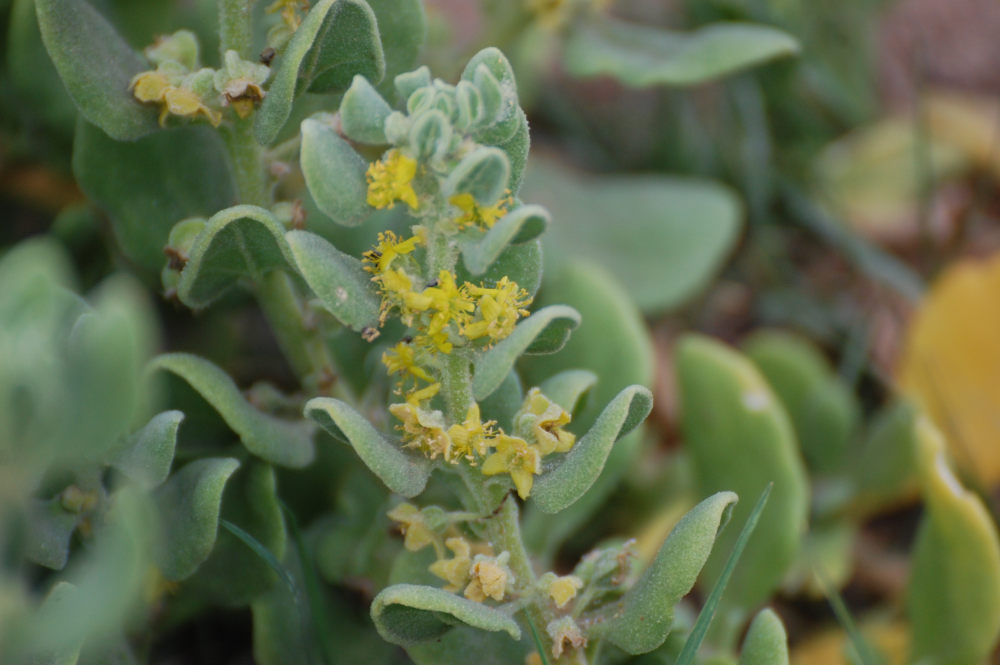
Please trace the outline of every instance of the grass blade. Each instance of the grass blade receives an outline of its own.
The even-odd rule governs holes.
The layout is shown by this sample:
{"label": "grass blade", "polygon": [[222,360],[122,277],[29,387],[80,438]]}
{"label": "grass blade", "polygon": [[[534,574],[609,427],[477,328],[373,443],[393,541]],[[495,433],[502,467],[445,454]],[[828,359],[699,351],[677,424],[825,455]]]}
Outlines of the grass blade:
{"label": "grass blade", "polygon": [[290,508],[282,500],[281,505],[299,560],[314,627],[324,662],[328,665],[336,664],[336,650],[331,640],[331,632],[325,628],[331,625],[326,604],[323,597],[319,579],[313,560],[308,556],[304,540],[296,519]]}
{"label": "grass blade", "polygon": [[275,572],[288,588],[294,597],[298,595],[298,589],[293,576],[277,559],[272,552],[249,533],[240,527],[226,519],[220,519],[220,525],[240,540],[256,554]]}
{"label": "grass blade", "polygon": [[525,617],[529,627],[541,661],[543,665],[550,665],[547,654],[533,621],[529,618]]}
{"label": "grass blade", "polygon": [[839,623],[847,634],[852,646],[862,665],[879,665],[882,661],[861,633],[851,613],[838,590],[830,584],[822,572],[814,568],[814,571],[828,601]]}
{"label": "grass blade", "polygon": [[749,539],[755,529],[773,487],[773,483],[769,483],[762,493],[736,541],[721,575],[714,586],[703,607],[684,645],[675,665],[691,665],[712,621],[728,582]]}

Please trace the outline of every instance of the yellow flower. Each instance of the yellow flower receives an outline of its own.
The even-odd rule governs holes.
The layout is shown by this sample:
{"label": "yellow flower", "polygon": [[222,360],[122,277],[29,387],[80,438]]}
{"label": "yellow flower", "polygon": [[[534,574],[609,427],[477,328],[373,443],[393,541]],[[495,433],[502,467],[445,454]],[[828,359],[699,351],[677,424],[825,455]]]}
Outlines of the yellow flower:
{"label": "yellow flower", "polygon": [[443,414],[438,410],[431,411],[425,410],[410,402],[393,404],[389,406],[389,411],[402,422],[402,428],[407,447],[421,449],[424,454],[432,459],[441,456],[448,460],[450,454],[451,442],[445,429],[445,422]]}
{"label": "yellow flower", "polygon": [[383,363],[387,368],[390,375],[396,373],[407,373],[423,381],[432,382],[433,378],[428,374],[426,370],[418,365],[415,358],[415,350],[412,345],[405,342],[400,342],[389,350],[383,353],[381,359]]}
{"label": "yellow flower", "polygon": [[529,445],[523,439],[500,433],[495,442],[496,451],[485,460],[482,466],[482,474],[487,475],[493,475],[509,473],[521,498],[526,499],[530,494],[534,475],[540,473],[540,463],[541,457],[537,449]]}
{"label": "yellow flower", "polygon": [[530,390],[522,406],[514,418],[515,431],[529,440],[533,439],[541,454],[545,456],[555,452],[564,453],[571,449],[575,441],[575,435],[562,429],[566,425],[572,420],[570,414],[542,393],[536,386]]}
{"label": "yellow flower", "polygon": [[477,298],[476,305],[477,318],[462,329],[463,335],[472,341],[488,335],[494,341],[505,338],[512,332],[518,319],[529,314],[525,307],[532,301],[527,292],[505,276],[493,287],[467,285],[469,295]]}
{"label": "yellow flower", "polygon": [[458,287],[453,273],[445,270],[441,270],[435,283],[424,289],[421,295],[428,299],[428,309],[435,310],[426,327],[425,335],[440,352],[450,353],[452,349],[452,344],[447,334],[446,328],[454,320],[460,327],[475,307],[465,287]]}
{"label": "yellow flower", "polygon": [[267,8],[265,12],[270,13],[280,12],[281,17],[286,26],[293,31],[297,29],[302,20],[302,15],[308,11],[310,5],[309,0],[277,0]]}
{"label": "yellow flower", "polygon": [[470,570],[471,580],[463,593],[466,597],[477,602],[482,602],[488,597],[496,601],[502,601],[513,581],[513,576],[507,564],[510,557],[509,552],[503,552],[497,557],[477,555]]}
{"label": "yellow flower", "polygon": [[445,544],[455,555],[450,559],[439,559],[430,565],[429,569],[431,573],[449,582],[444,588],[448,591],[456,592],[466,585],[470,576],[470,569],[472,564],[470,556],[470,547],[463,537],[454,537],[446,540]]}
{"label": "yellow flower", "polygon": [[461,210],[462,214],[454,220],[460,230],[474,224],[479,224],[487,229],[493,227],[497,221],[505,215],[512,201],[509,190],[506,196],[491,206],[480,206],[472,195],[468,193],[456,194],[449,198],[449,203]]}
{"label": "yellow flower", "polygon": [[380,273],[389,268],[396,258],[413,252],[422,241],[421,237],[416,235],[404,240],[391,231],[379,232],[378,242],[375,248],[364,253],[363,258],[368,262],[374,264],[366,269],[376,273]]}
{"label": "yellow flower", "polygon": [[441,385],[440,383],[435,383],[418,390],[414,390],[409,393],[406,398],[408,403],[414,406],[419,406],[424,402],[431,399],[439,392]]}
{"label": "yellow flower", "polygon": [[484,456],[488,449],[490,440],[493,434],[492,428],[495,422],[490,420],[485,423],[481,422],[479,405],[474,402],[468,409],[465,422],[451,426],[448,431],[452,444],[451,452],[456,461],[462,457],[474,462],[476,458]]}
{"label": "yellow flower", "polygon": [[418,199],[411,183],[416,173],[418,162],[397,150],[391,150],[383,159],[371,164],[366,173],[368,185],[367,200],[368,204],[378,209],[390,208],[394,206],[395,201],[402,201],[415,211],[418,206]]}
{"label": "yellow flower", "polygon": [[136,100],[145,103],[153,102],[158,103],[163,101],[167,90],[172,87],[167,77],[162,73],[158,71],[147,71],[139,74],[134,77],[130,83],[130,87]]}
{"label": "yellow flower", "polygon": [[552,573],[545,573],[540,581],[546,588],[546,592],[552,599],[558,608],[562,608],[577,595],[577,591],[583,586],[582,580],[578,577],[574,575],[568,575],[559,577]]}
{"label": "yellow flower", "polygon": [[421,511],[413,505],[408,503],[402,503],[387,514],[390,519],[400,523],[400,529],[404,536],[404,547],[409,551],[418,551],[428,545],[434,543],[436,539],[434,533],[428,525]]}

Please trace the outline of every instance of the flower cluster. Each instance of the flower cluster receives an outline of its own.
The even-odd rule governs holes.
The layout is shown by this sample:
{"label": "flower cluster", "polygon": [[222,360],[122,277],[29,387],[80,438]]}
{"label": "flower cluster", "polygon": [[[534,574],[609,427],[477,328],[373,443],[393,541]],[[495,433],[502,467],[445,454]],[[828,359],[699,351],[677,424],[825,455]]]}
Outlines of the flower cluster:
{"label": "flower cluster", "polygon": [[222,109],[230,105],[240,118],[246,118],[265,95],[262,85],[271,73],[267,66],[243,60],[235,51],[226,51],[223,68],[216,70],[199,66],[199,47],[194,34],[184,29],[168,36],[162,37],[144,51],[146,56],[157,68],[137,74],[129,85],[136,101],[160,105],[159,124],[164,126],[169,116],[194,119],[200,116],[216,127],[222,122]]}

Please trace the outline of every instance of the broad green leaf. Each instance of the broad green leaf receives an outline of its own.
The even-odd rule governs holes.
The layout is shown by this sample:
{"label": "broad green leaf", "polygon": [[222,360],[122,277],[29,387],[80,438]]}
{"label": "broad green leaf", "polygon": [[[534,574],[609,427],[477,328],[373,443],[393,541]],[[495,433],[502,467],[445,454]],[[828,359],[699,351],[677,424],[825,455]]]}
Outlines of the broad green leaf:
{"label": "broad green leaf", "polygon": [[685,86],[703,83],[776,58],[796,54],[799,49],[798,41],[786,33],[771,27],[746,23],[719,23],[707,25],[688,32],[679,32],[621,21],[605,16],[595,16],[591,19],[582,21],[570,31],[564,54],[567,70],[573,75],[583,77],[610,75],[626,85],[637,87],[657,85]]}
{"label": "broad green leaf", "polygon": [[368,164],[333,128],[319,119],[306,119],[301,124],[302,145],[300,153],[300,165],[309,191],[318,208],[336,223],[346,226],[356,226],[366,220],[374,210],[367,203],[367,183],[365,174]]}
{"label": "broad green leaf", "polygon": [[477,400],[486,398],[500,385],[518,358],[523,354],[536,354],[553,353],[564,346],[570,334],[580,323],[580,315],[573,308],[561,305],[554,305],[538,310],[518,324],[510,335],[482,354],[475,363],[472,385],[474,395]]}
{"label": "broad green leaf", "polygon": [[766,608],[758,613],[752,622],[741,647],[739,665],[788,665],[789,661],[787,637],[782,621],[773,610]]}
{"label": "broad green leaf", "polygon": [[869,427],[857,461],[850,468],[857,492],[854,500],[862,514],[869,514],[894,503],[904,501],[915,496],[919,487],[919,476],[917,467],[918,449],[915,426],[919,414],[915,406],[906,401],[901,400],[887,406],[877,414]]}
{"label": "broad green leaf", "polygon": [[233,203],[238,197],[223,145],[218,133],[206,127],[190,127],[161,132],[133,142],[114,141],[93,125],[81,121],[77,127],[73,152],[73,173],[87,196],[109,213],[115,236],[124,254],[150,274],[158,274],[164,263],[163,253],[170,231],[177,222],[188,217],[207,217]]}
{"label": "broad green leaf", "polygon": [[385,67],[383,88],[389,86],[396,75],[410,69],[416,62],[427,36],[427,17],[421,0],[366,0],[377,18],[378,31],[384,56]]}
{"label": "broad green leaf", "polygon": [[756,333],[744,342],[743,349],[760,370],[785,407],[793,423],[802,452],[811,469],[820,473],[828,473],[840,467],[859,420],[859,407],[846,385],[841,382],[819,350],[800,337],[777,331],[764,331]]}
{"label": "broad green leaf", "polygon": [[[287,544],[285,525],[278,498],[274,468],[263,462],[251,458],[242,464],[227,484],[221,500],[220,525],[223,520],[241,530],[279,560],[284,556]],[[214,549],[189,582],[199,595],[230,606],[245,605],[271,588],[280,574],[272,570],[272,564],[236,535],[231,528],[221,528]]]}
{"label": "broad green leaf", "polygon": [[920,419],[916,426],[920,449],[920,468],[926,511],[919,528],[914,550],[908,597],[908,611],[912,627],[911,659],[915,662],[932,662],[944,665],[978,665],[986,660],[1000,638],[1000,541],[995,523],[980,499],[962,486],[949,467],[945,457],[943,438],[926,419]]}
{"label": "broad green leaf", "polygon": [[476,54],[470,59],[463,71],[461,79],[474,84],[482,96],[485,115],[473,137],[483,144],[500,145],[510,141],[516,133],[525,129],[523,114],[519,112],[517,88],[513,70],[508,60],[500,50],[494,47],[487,47]]}
{"label": "broad green leaf", "polygon": [[47,53],[41,37],[34,0],[15,0],[10,10],[6,56],[6,69],[11,85],[18,99],[30,105],[33,113],[37,113],[43,120],[46,126],[57,131],[60,137],[70,138],[75,128],[77,111]]}
{"label": "broad green leaf", "polygon": [[481,630],[464,626],[457,626],[438,639],[408,646],[406,650],[410,658],[418,665],[439,665],[460,660],[472,661],[479,665],[505,665],[526,663],[530,653],[536,649],[530,635],[522,635],[520,641],[515,641],[507,634],[500,632],[485,632]]}
{"label": "broad green leaf", "polygon": [[513,134],[507,139],[496,145],[507,154],[511,169],[509,183],[509,188],[515,197],[520,190],[529,153],[530,145],[530,133],[527,118],[523,110],[519,108],[517,114],[517,126]]}
{"label": "broad green leaf", "polygon": [[222,496],[227,481],[240,464],[237,460],[230,458],[207,458],[194,461],[186,465],[155,492],[163,529],[162,542],[156,556],[157,564],[166,579],[175,581],[187,578],[207,559],[215,544]]}
{"label": "broad green leaf", "polygon": [[[733,621],[771,596],[795,558],[805,529],[809,501],[807,479],[788,417],[764,379],[748,359],[720,343],[705,337],[688,335],[679,342],[675,359],[680,393],[682,426],[686,448],[691,456],[699,492],[706,493],[729,489],[743,496],[756,496],[770,483],[774,483],[773,493],[754,539],[750,542],[723,600],[723,621]],[[724,534],[719,549],[706,563],[704,583],[708,588],[719,578],[725,565],[725,557],[732,545],[736,534]],[[744,522],[752,506],[744,505],[734,511],[734,519]]]}
{"label": "broad green leaf", "polygon": [[142,105],[131,96],[130,84],[134,75],[151,68],[142,56],[133,50],[109,22],[85,0],[35,0],[39,25],[45,45],[66,88],[81,114],[112,138],[121,141],[134,140],[158,129],[156,109]]}
{"label": "broad green leaf", "polygon": [[372,81],[379,81],[385,73],[385,63],[374,13],[363,0],[322,0],[313,6],[273,65],[274,73],[266,96],[256,115],[254,129],[258,143],[267,144],[273,141],[289,117],[294,99],[307,90],[314,92],[330,92],[347,89],[355,75],[360,75]]}
{"label": "broad green leaf", "polygon": [[450,172],[441,186],[443,194],[447,197],[459,194],[471,194],[481,206],[492,206],[503,194],[508,189],[511,171],[510,162],[505,152],[497,148],[486,146],[479,146],[464,156]]}
{"label": "broad green leaf", "polygon": [[652,410],[652,394],[647,388],[637,385],[626,388],[606,407],[594,424],[566,455],[557,467],[541,475],[535,483],[531,497],[544,513],[556,513],[571,505],[586,493],[600,475],[614,443],[641,424]]}
{"label": "broad green leaf", "polygon": [[483,421],[495,420],[500,427],[507,431],[511,431],[513,427],[513,418],[523,404],[524,392],[519,375],[513,368],[497,389],[486,398],[479,402]]}
{"label": "broad green leaf", "polygon": [[600,176],[575,173],[551,161],[531,160],[520,197],[549,209],[553,220],[544,237],[545,251],[553,256],[589,260],[607,269],[623,284],[633,302],[646,312],[659,312],[680,306],[698,293],[718,271],[737,241],[741,228],[741,209],[739,201],[729,189],[708,181],[649,175],[639,176]]}
{"label": "broad green leaf", "polygon": [[339,108],[341,126],[345,135],[353,141],[371,144],[387,144],[384,128],[386,119],[393,110],[388,103],[363,76],[355,76],[351,86],[344,95]]}
{"label": "broad green leaf", "polygon": [[220,297],[242,278],[259,284],[266,274],[274,270],[288,269],[292,263],[291,252],[285,239],[285,229],[266,209],[250,205],[239,205],[219,211],[212,216],[191,247],[189,258],[182,271],[176,292],[181,301],[192,308],[203,308]]}
{"label": "broad green leaf", "polygon": [[721,526],[725,523],[732,505],[739,500],[733,492],[720,492],[705,499],[686,514],[674,528],[662,545],[653,561],[621,601],[620,613],[598,629],[615,645],[632,654],[644,653],[656,648],[665,640],[672,626],[675,606],[692,588],[712,549]]}
{"label": "broad green leaf", "polygon": [[109,461],[110,465],[141,486],[148,489],[158,486],[167,479],[174,456],[178,429],[185,415],[179,411],[166,411],[155,416],[141,429],[129,436],[124,446],[113,455]]}
{"label": "broad green leaf", "polygon": [[77,526],[85,516],[65,510],[59,497],[49,500],[30,499],[27,505],[27,531],[25,535],[24,555],[28,560],[51,569],[60,570],[65,567],[69,556],[70,539]]}
{"label": "broad green leaf", "polygon": [[308,465],[314,457],[314,445],[312,439],[314,428],[311,423],[287,421],[258,411],[246,399],[229,376],[222,370],[210,362],[197,356],[184,353],[163,354],[150,363],[150,370],[160,369],[173,373],[189,384],[216,410],[226,423],[240,438],[243,444],[251,453],[274,464],[294,468],[300,468]]}
{"label": "broad green leaf", "polygon": [[[47,594],[32,619],[36,626],[44,627],[38,632],[44,634],[46,630],[58,631],[57,622],[60,615],[64,615],[63,606],[78,606],[80,598],[78,587],[66,581],[58,581]],[[56,646],[38,639],[38,645],[29,646],[27,651],[34,653],[19,654],[25,658],[23,662],[36,663],[44,663],[44,665],[77,665],[84,638],[82,636],[72,640],[65,640]],[[17,640],[16,635],[12,630],[8,639]]]}
{"label": "broad green leaf", "polygon": [[543,233],[550,220],[548,212],[539,206],[531,205],[522,205],[509,212],[491,228],[475,240],[469,240],[463,243],[461,249],[464,264],[472,275],[482,275],[509,245],[522,243],[534,239]]}
{"label": "broad green leaf", "polygon": [[406,497],[413,497],[423,491],[430,474],[430,468],[426,459],[412,455],[402,450],[399,445],[384,438],[367,419],[345,403],[335,399],[321,397],[312,399],[305,406],[305,415],[318,423],[335,438],[350,443],[367,466],[393,491]]}
{"label": "broad green leaf", "polygon": [[380,301],[372,285],[369,274],[365,272],[359,260],[341,252],[321,237],[306,231],[290,231],[286,236],[293,258],[294,264],[327,311],[343,323],[356,331],[377,326]]}
{"label": "broad green leaf", "polygon": [[598,376],[589,370],[575,369],[560,372],[548,378],[539,385],[541,392],[554,402],[559,405],[572,415],[579,407],[580,402],[598,381]]}
{"label": "broad green leaf", "polygon": [[389,642],[405,646],[442,637],[456,625],[465,625],[492,632],[505,631],[515,640],[522,638],[520,628],[511,616],[499,610],[434,587],[406,584],[390,586],[377,595],[371,606],[371,614],[380,635]]}

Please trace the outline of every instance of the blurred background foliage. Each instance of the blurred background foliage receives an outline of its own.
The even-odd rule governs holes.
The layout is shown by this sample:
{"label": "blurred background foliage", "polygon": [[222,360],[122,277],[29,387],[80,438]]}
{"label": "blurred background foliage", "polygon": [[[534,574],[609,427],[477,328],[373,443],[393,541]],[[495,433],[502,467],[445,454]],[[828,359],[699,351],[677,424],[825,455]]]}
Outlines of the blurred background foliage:
{"label": "blurred background foliage", "polygon": [[[552,211],[539,304],[567,303],[585,320],[562,354],[523,361],[522,375],[535,381],[567,368],[589,368],[601,378],[577,418],[585,426],[623,385],[654,385],[657,405],[648,426],[619,443],[596,487],[555,526],[528,510],[525,537],[556,564],[571,562],[601,539],[637,533],[639,555],[649,558],[683,512],[709,491],[732,489],[751,498],[768,479],[786,478],[755,543],[721,610],[715,644],[732,644],[751,612],[768,599],[787,625],[795,663],[910,662],[948,643],[993,642],[988,601],[966,617],[951,589],[991,588],[998,512],[1000,383],[998,227],[1000,7],[989,0],[630,0],[599,3],[492,0],[426,0],[428,38],[419,58],[446,80],[482,45],[497,45],[511,57],[531,124],[532,152],[520,197]],[[124,145],[81,123],[42,43],[32,0],[0,0],[0,213],[3,418],[0,481],[3,505],[30,505],[59,551],[87,551],[58,585],[37,563],[12,564],[0,580],[0,624],[9,609],[16,651],[40,643],[95,663],[125,649],[119,627],[143,593],[147,615],[123,624],[153,626],[141,648],[157,662],[247,662],[252,622],[254,655],[261,663],[278,662],[285,649],[322,648],[323,638],[309,635],[319,615],[368,662],[394,662],[402,654],[376,639],[367,619],[368,599],[387,582],[399,543],[385,517],[386,492],[341,446],[317,446],[317,461],[304,470],[274,469],[241,453],[226,422],[192,388],[191,373],[166,366],[147,396],[135,375],[155,350],[190,351],[209,358],[245,387],[244,402],[272,414],[298,413],[303,397],[257,309],[244,293],[232,292],[197,316],[175,304],[159,283],[163,239],[135,236],[134,229],[168,229],[188,214],[210,214],[233,203],[232,184],[210,132],[187,128]],[[216,7],[212,0],[92,0],[136,49],[182,26],[197,32],[207,65],[217,56]],[[223,530],[207,545],[195,534],[187,560],[156,560],[168,579],[153,579],[138,563],[184,526],[164,523],[162,503],[190,498],[186,481],[235,529]],[[357,256],[394,217],[347,230],[329,224],[293,175],[284,198],[301,200],[307,226]],[[953,493],[930,443],[914,434],[920,407],[943,432],[959,479],[973,494]],[[776,30],[731,36],[752,68],[727,66],[706,26],[744,20]],[[160,487],[175,452],[193,461],[153,494],[161,504],[111,499],[131,486],[112,482],[131,468],[141,487]],[[348,380],[359,393],[383,347],[367,349],[345,334],[330,341],[334,354],[368,356]],[[108,445],[159,424],[138,472]],[[24,554],[27,524],[6,522],[0,541],[11,562]],[[68,427],[88,442],[72,460],[55,459],[51,451]],[[47,611],[80,628],[57,636],[27,630]],[[338,95],[304,95],[293,116],[336,107]],[[279,558],[287,580],[250,551],[238,528]],[[684,53],[716,53],[715,71],[684,69]],[[90,522],[116,506],[133,512],[93,535]],[[26,390],[51,418],[11,411]],[[101,613],[80,609],[85,593],[102,594]],[[648,661],[673,663],[670,641]],[[184,579],[203,561],[205,566],[177,591],[169,578]],[[94,502],[80,511],[72,486]],[[735,454],[722,444],[735,438],[746,443]],[[745,403],[747,381],[762,402]],[[51,238],[7,249],[44,232]],[[183,411],[183,427],[165,410]],[[252,574],[260,588],[241,587]]]}

